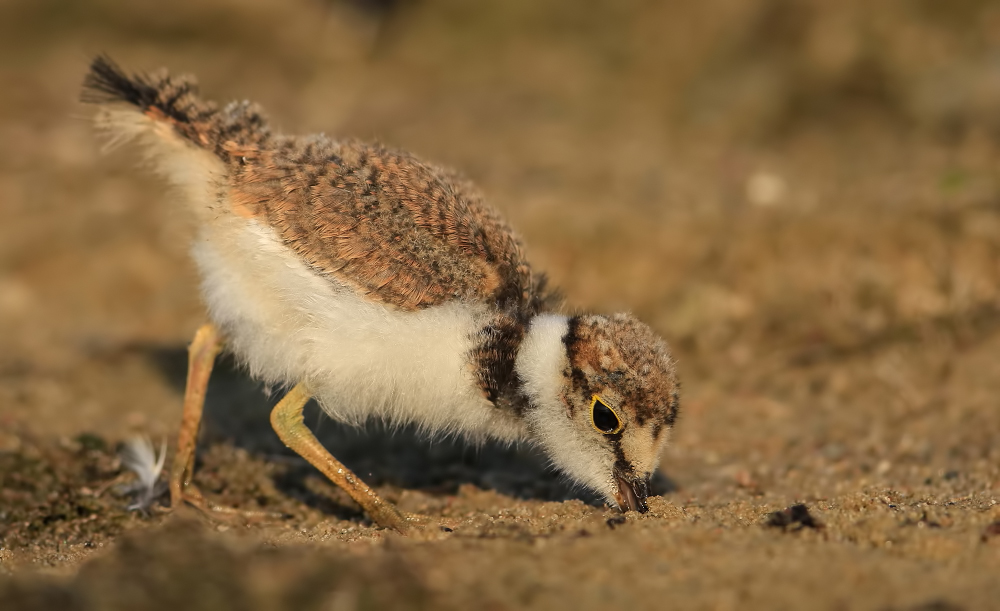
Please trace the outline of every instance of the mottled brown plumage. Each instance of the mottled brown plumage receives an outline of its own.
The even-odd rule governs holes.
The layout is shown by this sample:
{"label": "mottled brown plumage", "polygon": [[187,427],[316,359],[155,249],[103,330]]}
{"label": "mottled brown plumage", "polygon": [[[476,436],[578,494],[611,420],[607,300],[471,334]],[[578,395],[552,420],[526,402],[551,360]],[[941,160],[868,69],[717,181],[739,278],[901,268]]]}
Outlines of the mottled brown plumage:
{"label": "mottled brown plumage", "polygon": [[538,312],[546,300],[541,279],[534,277],[515,233],[468,181],[455,173],[430,165],[407,153],[356,140],[332,140],[323,136],[304,138],[271,135],[265,115],[253,103],[234,103],[221,110],[197,97],[198,86],[192,77],[173,77],[165,72],[127,77],[116,67],[99,57],[85,85],[91,102],[117,96],[144,108],[147,115],[170,123],[185,139],[216,154],[229,167],[224,202],[237,214],[261,219],[276,230],[285,243],[315,269],[379,301],[404,310],[414,310],[454,300],[494,304],[524,320]]}
{"label": "mottled brown plumage", "polygon": [[491,303],[529,315],[537,311],[541,298],[517,236],[468,183],[455,175],[422,162],[406,153],[356,141],[334,141],[318,137],[305,140],[286,138],[267,139],[254,150],[231,156],[230,199],[245,213],[263,219],[277,230],[287,245],[318,270],[351,285],[372,298],[405,310],[414,310],[454,300]]}
{"label": "mottled brown plumage", "polygon": [[164,69],[153,73],[127,75],[108,58],[100,56],[93,61],[84,81],[82,102],[101,104],[125,102],[135,106],[151,117],[165,122],[194,144],[211,151],[223,158],[227,157],[228,151],[240,148],[251,148],[268,139],[270,134],[266,119],[257,105],[247,102],[234,102],[221,111],[214,102],[201,100],[196,80],[190,76],[172,76]]}

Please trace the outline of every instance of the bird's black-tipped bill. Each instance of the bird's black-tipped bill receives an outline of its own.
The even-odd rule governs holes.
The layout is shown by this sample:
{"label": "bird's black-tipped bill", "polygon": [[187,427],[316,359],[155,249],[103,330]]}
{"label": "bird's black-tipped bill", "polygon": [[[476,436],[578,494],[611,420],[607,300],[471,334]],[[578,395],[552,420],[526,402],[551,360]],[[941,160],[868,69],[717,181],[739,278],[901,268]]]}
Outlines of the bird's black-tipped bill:
{"label": "bird's black-tipped bill", "polygon": [[631,478],[621,475],[615,475],[618,488],[618,493],[616,496],[616,500],[619,506],[622,511],[636,511],[640,513],[645,513],[649,510],[646,501],[648,494],[648,481],[644,478]]}

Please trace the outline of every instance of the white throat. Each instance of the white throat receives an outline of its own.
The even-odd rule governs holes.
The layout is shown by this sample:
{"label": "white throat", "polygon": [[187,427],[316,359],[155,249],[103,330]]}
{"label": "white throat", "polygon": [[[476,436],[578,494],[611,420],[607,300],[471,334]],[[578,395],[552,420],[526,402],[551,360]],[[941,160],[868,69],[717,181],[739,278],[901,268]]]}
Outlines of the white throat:
{"label": "white throat", "polygon": [[551,410],[562,404],[561,395],[565,383],[564,372],[569,363],[563,339],[569,330],[569,319],[565,316],[554,314],[541,314],[532,319],[520,347],[515,364],[515,372],[524,385],[523,390],[533,405]]}
{"label": "white throat", "polygon": [[563,395],[566,389],[566,373],[569,361],[564,340],[569,331],[569,318],[558,315],[540,315],[531,321],[516,360],[515,371],[524,385],[523,389],[532,405],[525,414],[531,434],[548,455],[553,464],[578,483],[602,493],[610,502],[614,502],[614,483],[612,473],[613,458],[594,435],[590,427],[582,427],[571,416]]}

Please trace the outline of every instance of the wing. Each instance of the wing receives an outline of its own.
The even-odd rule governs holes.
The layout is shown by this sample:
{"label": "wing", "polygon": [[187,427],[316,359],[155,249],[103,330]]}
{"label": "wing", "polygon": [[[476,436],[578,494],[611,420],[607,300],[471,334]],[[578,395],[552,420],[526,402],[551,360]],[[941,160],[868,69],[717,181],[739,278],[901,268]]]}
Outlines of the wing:
{"label": "wing", "polygon": [[237,211],[263,220],[277,231],[284,242],[319,272],[355,288],[368,297],[409,311],[453,301],[482,302],[525,313],[538,310],[543,303],[541,278],[535,279],[513,231],[467,182],[453,174],[417,160],[412,155],[375,145],[317,137],[308,139],[275,139],[260,149],[235,150],[230,175],[230,201]]}

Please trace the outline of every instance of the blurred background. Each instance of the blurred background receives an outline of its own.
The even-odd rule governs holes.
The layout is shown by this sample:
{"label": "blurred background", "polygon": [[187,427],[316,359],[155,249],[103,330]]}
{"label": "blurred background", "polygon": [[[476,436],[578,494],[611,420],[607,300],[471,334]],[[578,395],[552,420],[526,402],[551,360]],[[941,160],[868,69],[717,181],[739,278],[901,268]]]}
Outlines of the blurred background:
{"label": "blurred background", "polygon": [[[281,131],[377,139],[457,169],[471,177],[522,234],[534,264],[548,272],[574,309],[631,310],[663,334],[676,351],[683,381],[682,417],[664,463],[663,491],[673,503],[766,504],[806,499],[882,498],[874,490],[964,499],[952,518],[977,534],[997,502],[1000,458],[1000,300],[1000,3],[983,0],[711,0],[549,0],[229,0],[119,1],[5,0],[0,6],[0,456],[59,446],[77,452],[81,432],[114,442],[137,431],[161,437],[177,430],[184,346],[204,316],[187,250],[190,228],[159,182],[137,168],[131,153],[102,154],[77,93],[89,59],[104,51],[129,70],[169,69],[196,74],[208,99],[259,101]],[[461,481],[527,499],[574,498],[535,458],[503,449],[496,476],[489,456],[443,443],[431,446],[418,478],[380,470],[388,458],[362,464],[378,481],[454,492]],[[266,429],[266,400],[256,387],[225,365],[207,437],[264,456],[281,451]],[[205,458],[206,470],[238,460],[221,450]],[[336,438],[364,454],[368,437]],[[261,430],[259,443],[240,438],[244,429]],[[448,470],[457,459],[472,472]],[[955,543],[953,559],[971,551]]]}

